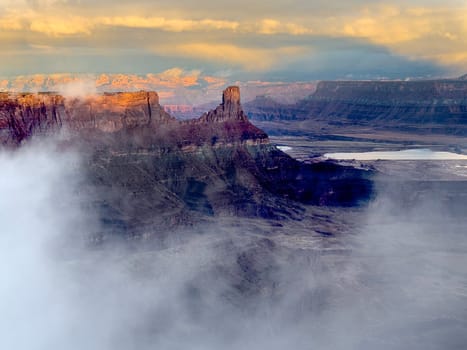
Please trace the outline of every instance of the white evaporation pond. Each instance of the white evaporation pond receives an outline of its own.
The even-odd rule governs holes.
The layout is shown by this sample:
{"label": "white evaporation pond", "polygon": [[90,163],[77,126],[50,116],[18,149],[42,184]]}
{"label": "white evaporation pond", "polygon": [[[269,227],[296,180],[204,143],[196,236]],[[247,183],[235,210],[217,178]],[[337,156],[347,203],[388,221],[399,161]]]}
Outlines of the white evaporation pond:
{"label": "white evaporation pond", "polygon": [[278,149],[284,152],[291,151],[292,149],[292,147],[286,146],[277,146]]}
{"label": "white evaporation pond", "polygon": [[467,160],[467,155],[458,154],[449,152],[445,152],[433,151],[429,149],[409,149],[411,150],[393,151],[358,152],[352,153],[343,152],[339,153],[328,153],[324,154],[324,157],[338,160],[409,160]]}

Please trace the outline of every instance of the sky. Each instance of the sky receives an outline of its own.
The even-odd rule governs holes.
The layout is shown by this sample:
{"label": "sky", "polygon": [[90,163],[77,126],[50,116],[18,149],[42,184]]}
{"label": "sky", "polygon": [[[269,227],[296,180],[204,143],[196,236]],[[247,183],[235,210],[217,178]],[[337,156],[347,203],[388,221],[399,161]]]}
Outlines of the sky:
{"label": "sky", "polygon": [[467,4],[465,0],[394,0],[351,0],[347,1],[283,0],[264,1],[238,0],[215,0],[0,0],[0,77],[11,77],[39,74],[70,73],[91,74],[110,73],[145,75],[167,72],[183,72],[181,76],[200,75],[238,81],[256,80],[265,81],[300,81],[330,79],[398,79],[455,76],[467,73]]}

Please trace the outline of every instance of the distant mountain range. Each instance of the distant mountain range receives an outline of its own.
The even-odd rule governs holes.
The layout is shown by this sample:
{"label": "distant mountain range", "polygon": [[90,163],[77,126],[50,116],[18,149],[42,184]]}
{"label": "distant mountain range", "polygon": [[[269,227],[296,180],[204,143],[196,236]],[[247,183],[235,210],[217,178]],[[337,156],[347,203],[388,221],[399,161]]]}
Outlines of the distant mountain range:
{"label": "distant mountain range", "polygon": [[[209,103],[211,105],[216,103],[219,91],[225,88],[232,83],[228,78],[206,75],[196,71],[185,71],[181,69],[175,68],[160,73],[139,75],[135,74],[40,74],[20,76],[5,78],[0,78],[0,92],[55,92],[65,96],[86,96],[91,94],[107,92],[131,92],[143,90],[150,91],[157,91],[162,105],[170,105],[174,112],[183,114],[189,105],[191,108]],[[249,81],[247,82],[235,82],[242,90],[244,101],[252,100],[258,95],[270,96],[283,103],[292,103],[311,94],[315,90],[316,82],[298,82],[294,83],[284,82]]]}

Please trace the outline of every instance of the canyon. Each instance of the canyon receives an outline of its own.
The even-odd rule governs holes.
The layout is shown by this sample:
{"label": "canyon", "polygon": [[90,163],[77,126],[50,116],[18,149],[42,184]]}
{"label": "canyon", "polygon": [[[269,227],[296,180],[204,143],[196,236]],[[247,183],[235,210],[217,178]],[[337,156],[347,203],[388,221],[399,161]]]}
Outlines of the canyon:
{"label": "canyon", "polygon": [[308,97],[292,104],[280,103],[270,96],[260,96],[245,104],[245,109],[255,124],[263,129],[273,138],[275,143],[289,147],[299,144],[308,148],[312,144],[312,151],[307,153],[318,155],[331,152],[398,150],[409,148],[428,148],[466,154],[467,147],[467,83],[464,77],[453,79],[398,81],[323,81],[318,83],[316,91]]}
{"label": "canyon", "polygon": [[81,192],[84,201],[98,216],[104,230],[93,239],[104,240],[111,236],[152,237],[165,228],[199,222],[211,217],[258,217],[274,220],[299,219],[304,212],[303,205],[354,206],[369,199],[372,191],[372,171],[341,165],[332,161],[320,161],[304,164],[292,158],[271,144],[266,133],[251,123],[241,105],[239,87],[232,86],[225,89],[219,106],[195,119],[179,121],[164,111],[155,92],[107,93],[82,99],[64,97],[53,93],[35,94],[1,94],[0,99],[0,143],[13,150],[32,140],[46,140],[56,137],[59,148],[79,150],[83,158],[85,177]]}
{"label": "canyon", "polygon": [[[251,122],[242,105],[239,87],[225,88],[220,104],[195,119],[178,120],[165,111],[156,92],[106,93],[79,99],[51,93],[7,93],[0,95],[0,175],[2,224],[6,226],[1,244],[4,274],[10,278],[2,307],[9,314],[37,309],[32,323],[45,338],[43,345],[65,344],[65,348],[127,349],[178,348],[284,348],[308,349],[311,345],[324,349],[372,348],[393,349],[461,348],[465,344],[466,278],[465,202],[467,197],[466,161],[334,161],[321,158],[324,148],[357,149],[404,146],[393,141],[385,146],[338,133],[367,132],[372,139],[382,134],[376,127],[349,124],[340,128],[316,119],[296,120],[291,113],[287,120]],[[263,124],[284,135],[271,137],[259,126]],[[13,328],[24,332],[23,319],[14,318]],[[29,348],[12,337],[10,348]]]}

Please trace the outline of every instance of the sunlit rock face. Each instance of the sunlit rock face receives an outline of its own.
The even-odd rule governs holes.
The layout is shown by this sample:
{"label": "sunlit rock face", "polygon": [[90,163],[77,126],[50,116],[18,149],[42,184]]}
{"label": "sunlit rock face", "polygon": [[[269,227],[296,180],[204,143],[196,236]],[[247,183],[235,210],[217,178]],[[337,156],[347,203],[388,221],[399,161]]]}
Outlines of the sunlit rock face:
{"label": "sunlit rock face", "polygon": [[46,94],[42,95],[29,94],[11,95],[3,92],[0,96],[0,144],[17,144],[35,134],[54,131],[61,127],[62,121],[66,116],[63,97],[56,95],[50,95]]}
{"label": "sunlit rock face", "polygon": [[1,94],[0,99],[0,144],[18,144],[34,135],[49,134],[64,128],[73,135],[95,133],[135,133],[135,128],[142,138],[137,146],[160,147],[186,147],[208,143],[215,145],[237,142],[246,142],[250,144],[267,143],[267,135],[249,122],[240,104],[240,92],[238,87],[228,87],[223,94],[223,102],[214,110],[207,113],[198,119],[182,122],[169,115],[161,106],[156,92],[142,92],[110,93],[82,98],[65,98],[59,95],[51,94]]}
{"label": "sunlit rock face", "polygon": [[159,104],[159,98],[156,92],[141,92],[131,93],[110,93],[86,98],[84,101],[79,99],[73,99],[66,102],[67,118],[68,123],[73,130],[92,128],[107,132],[115,132],[122,129],[143,126],[148,126],[152,127],[162,124],[173,122],[174,118],[164,111]]}
{"label": "sunlit rock face", "polygon": [[159,99],[156,92],[141,92],[131,93],[112,93],[81,98],[65,98],[59,95],[51,94],[9,94],[5,93],[0,96],[0,143],[18,143],[34,135],[54,132],[62,128],[75,132],[95,129],[99,131],[112,133],[117,131],[141,126],[154,127],[176,121],[159,105]]}
{"label": "sunlit rock face", "polygon": [[230,120],[233,121],[246,121],[247,118],[243,111],[240,101],[240,89],[236,86],[232,86],[223,91],[222,104],[212,111],[203,115],[200,120],[205,121],[221,122]]}

